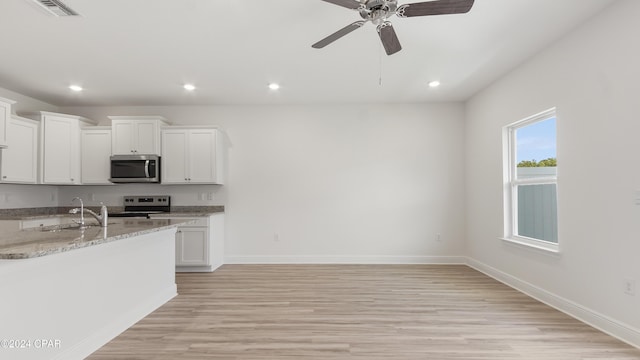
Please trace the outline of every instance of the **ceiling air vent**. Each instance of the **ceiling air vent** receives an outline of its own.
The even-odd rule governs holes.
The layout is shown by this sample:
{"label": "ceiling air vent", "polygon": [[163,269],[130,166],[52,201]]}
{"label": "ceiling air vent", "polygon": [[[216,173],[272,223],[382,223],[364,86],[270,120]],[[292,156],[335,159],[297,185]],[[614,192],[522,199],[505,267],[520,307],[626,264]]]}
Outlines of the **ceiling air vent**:
{"label": "ceiling air vent", "polygon": [[59,0],[32,0],[50,13],[58,17],[63,16],[76,16],[80,15]]}

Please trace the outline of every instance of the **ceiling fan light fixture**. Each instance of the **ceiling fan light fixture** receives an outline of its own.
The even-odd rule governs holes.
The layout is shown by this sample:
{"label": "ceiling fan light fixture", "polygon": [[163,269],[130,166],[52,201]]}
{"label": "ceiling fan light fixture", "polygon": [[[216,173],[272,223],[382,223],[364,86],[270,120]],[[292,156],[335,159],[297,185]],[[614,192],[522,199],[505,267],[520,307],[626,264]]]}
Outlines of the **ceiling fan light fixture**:
{"label": "ceiling fan light fixture", "polygon": [[280,87],[280,85],[276,83],[271,83],[268,85],[269,89],[274,91],[279,89]]}
{"label": "ceiling fan light fixture", "polygon": [[79,92],[83,91],[83,88],[81,86],[77,85],[73,84],[75,85],[71,85],[70,84],[69,89],[75,92]]}
{"label": "ceiling fan light fixture", "polygon": [[192,84],[186,84],[182,87],[186,90],[189,91],[193,91],[197,88]]}
{"label": "ceiling fan light fixture", "polygon": [[430,82],[429,81],[428,86],[431,88],[436,88],[440,86],[441,85],[440,81],[435,80]]}

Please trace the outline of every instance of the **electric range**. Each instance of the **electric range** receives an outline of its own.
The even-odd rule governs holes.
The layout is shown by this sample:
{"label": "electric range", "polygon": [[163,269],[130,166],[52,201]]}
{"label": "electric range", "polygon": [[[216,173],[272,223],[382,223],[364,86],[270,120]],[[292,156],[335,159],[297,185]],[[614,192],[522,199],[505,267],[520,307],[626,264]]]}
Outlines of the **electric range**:
{"label": "electric range", "polygon": [[170,213],[171,197],[167,195],[161,195],[159,196],[124,196],[124,211],[122,212],[109,213],[108,217],[142,217],[149,218],[149,214]]}

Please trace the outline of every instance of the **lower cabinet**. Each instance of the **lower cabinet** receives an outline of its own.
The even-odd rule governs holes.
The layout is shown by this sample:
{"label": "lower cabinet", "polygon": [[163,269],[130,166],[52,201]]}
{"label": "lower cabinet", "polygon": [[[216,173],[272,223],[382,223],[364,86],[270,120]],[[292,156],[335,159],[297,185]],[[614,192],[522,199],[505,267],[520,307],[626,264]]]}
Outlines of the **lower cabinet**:
{"label": "lower cabinet", "polygon": [[176,235],[176,266],[207,266],[209,263],[209,245],[208,226],[190,227],[192,226],[183,226],[178,229]]}
{"label": "lower cabinet", "polygon": [[224,248],[224,213],[217,213],[209,216],[193,218],[183,217],[172,217],[168,215],[151,216],[155,218],[171,218],[183,220],[194,220],[194,223],[178,227],[176,234],[176,243],[175,254],[176,272],[212,272],[223,264]]}

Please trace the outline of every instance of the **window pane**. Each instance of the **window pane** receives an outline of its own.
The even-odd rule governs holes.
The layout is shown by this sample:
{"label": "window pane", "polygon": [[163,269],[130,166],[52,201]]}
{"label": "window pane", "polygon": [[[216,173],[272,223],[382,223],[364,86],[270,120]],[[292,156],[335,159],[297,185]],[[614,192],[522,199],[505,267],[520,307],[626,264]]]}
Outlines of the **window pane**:
{"label": "window pane", "polygon": [[515,132],[516,154],[516,162],[517,166],[516,177],[521,178],[556,176],[556,119],[553,117],[546,120],[536,122],[532,124],[518,128]]}
{"label": "window pane", "polygon": [[542,185],[523,185],[517,186],[517,209],[518,233],[517,235],[556,243],[558,242],[557,231],[557,207],[556,184],[544,184]]}

